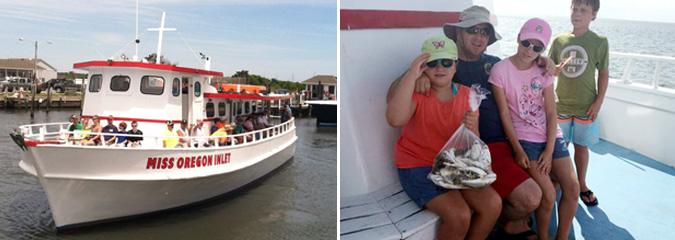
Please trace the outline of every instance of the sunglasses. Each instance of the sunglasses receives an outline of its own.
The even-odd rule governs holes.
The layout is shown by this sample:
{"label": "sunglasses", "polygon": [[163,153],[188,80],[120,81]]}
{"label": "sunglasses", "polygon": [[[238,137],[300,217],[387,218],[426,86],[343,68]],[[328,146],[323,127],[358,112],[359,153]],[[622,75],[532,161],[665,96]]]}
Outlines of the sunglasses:
{"label": "sunglasses", "polygon": [[426,65],[430,68],[436,68],[439,64],[445,68],[449,68],[452,67],[452,66],[455,61],[450,59],[439,59],[429,62],[427,62]]}
{"label": "sunglasses", "polygon": [[132,127],[137,127],[137,125],[132,125]]}
{"label": "sunglasses", "polygon": [[523,47],[528,48],[532,45],[533,46],[532,49],[533,51],[538,53],[543,51],[544,50],[544,46],[540,45],[537,45],[533,44],[526,40],[519,41]]}
{"label": "sunglasses", "polygon": [[480,33],[486,36],[489,36],[491,31],[490,28],[486,28],[472,27],[468,27],[470,28],[466,28],[466,32],[473,35],[474,34]]}

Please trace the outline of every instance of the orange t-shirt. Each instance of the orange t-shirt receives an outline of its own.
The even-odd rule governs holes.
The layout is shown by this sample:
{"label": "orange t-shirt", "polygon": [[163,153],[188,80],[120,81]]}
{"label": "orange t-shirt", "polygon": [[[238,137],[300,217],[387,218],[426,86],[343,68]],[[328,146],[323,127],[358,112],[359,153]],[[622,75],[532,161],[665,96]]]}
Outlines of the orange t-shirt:
{"label": "orange t-shirt", "polygon": [[464,112],[470,109],[469,102],[469,96],[470,88],[459,84],[456,85],[460,85],[458,92],[449,102],[441,102],[432,91],[428,97],[422,94],[417,93],[413,93],[413,100],[416,106],[415,112],[407,124],[403,126],[401,136],[398,140],[395,150],[395,163],[397,168],[410,168],[417,167],[432,166],[435,157],[445,144],[459,127],[461,125]]}

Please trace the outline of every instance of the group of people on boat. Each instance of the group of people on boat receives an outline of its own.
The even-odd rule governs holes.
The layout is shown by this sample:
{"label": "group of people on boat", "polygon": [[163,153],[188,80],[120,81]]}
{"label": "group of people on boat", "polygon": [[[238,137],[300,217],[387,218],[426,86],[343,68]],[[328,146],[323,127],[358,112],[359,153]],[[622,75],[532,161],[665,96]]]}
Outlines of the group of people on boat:
{"label": "group of people on boat", "polygon": [[[414,59],[409,69],[390,86],[386,115],[389,125],[403,129],[393,154],[402,188],[415,203],[439,215],[441,223],[437,235],[438,239],[486,239],[498,221],[502,224],[497,231],[497,239],[549,239],[548,228],[556,199],[556,188],[562,189],[562,196],[559,201],[556,239],[567,239],[578,203],[577,196],[589,207],[599,203],[585,182],[588,159],[588,147],[599,140],[596,118],[603,100],[608,80],[608,51],[606,38],[589,30],[589,24],[595,18],[599,8],[599,0],[571,0],[570,17],[574,30],[557,36],[551,43],[551,28],[545,20],[534,17],[523,24],[517,39],[519,46],[516,54],[505,59],[485,54],[486,47],[500,39],[489,19],[490,12],[482,6],[472,6],[462,12],[458,23],[448,23],[443,26],[445,36],[431,37],[424,42],[421,55]],[[447,189],[437,186],[427,178],[437,154],[462,123],[486,143],[490,150],[492,170],[497,174],[497,180],[487,187],[468,189]],[[493,91],[474,113],[469,106],[470,86],[476,84]],[[574,57],[586,59],[582,66],[564,68]],[[575,143],[574,163],[568,150],[569,142]],[[532,230],[532,211],[537,225],[537,231]],[[550,46],[549,57],[540,55]],[[552,89],[556,75],[558,79],[557,89]],[[598,74],[596,90],[595,73],[597,68]]]}
{"label": "group of people on boat", "polygon": [[[101,126],[100,121],[100,117],[96,115],[90,119],[83,119],[81,124],[77,115],[72,115],[68,118],[71,123],[68,127],[68,133],[66,137],[66,140],[77,143],[84,146],[107,146],[140,147],[143,139],[143,132],[138,129],[138,122],[134,120],[131,123],[131,130],[126,131],[127,125],[126,121],[119,122],[119,128],[113,124],[114,117],[111,115],[107,117],[108,124],[105,126]],[[99,133],[128,134],[137,136],[109,135],[102,135]],[[75,133],[79,130],[79,134]]]}
{"label": "group of people on boat", "polygon": [[[227,124],[227,118],[214,118],[213,125],[210,129],[204,129],[204,120],[198,119],[195,124],[188,125],[188,121],[184,119],[180,122],[180,127],[174,130],[174,121],[169,119],[166,123],[167,129],[163,132],[162,143],[163,148],[194,148],[229,145],[243,143],[245,138],[249,141],[266,137],[276,134],[273,130],[232,137],[227,137],[228,135],[241,134],[271,127],[273,126],[267,109],[262,112],[250,114],[246,116],[236,116],[233,124]],[[108,123],[105,127],[100,124],[100,118],[97,114],[90,119],[83,119],[81,125],[77,115],[71,115],[68,120],[72,123],[67,127],[68,131],[66,139],[71,142],[86,146],[140,147],[143,139],[143,132],[139,130],[137,121],[131,121],[131,130],[127,131],[127,123],[123,121],[119,123],[118,127],[113,124],[114,118],[111,114],[107,119]],[[290,112],[285,111],[283,116],[287,116],[282,122],[289,120]],[[139,136],[125,136],[130,134]]]}

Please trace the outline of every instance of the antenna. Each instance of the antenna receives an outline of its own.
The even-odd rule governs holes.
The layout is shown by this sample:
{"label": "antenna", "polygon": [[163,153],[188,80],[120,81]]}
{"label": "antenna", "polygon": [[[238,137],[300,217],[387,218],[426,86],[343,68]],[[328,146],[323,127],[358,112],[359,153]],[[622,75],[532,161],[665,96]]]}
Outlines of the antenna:
{"label": "antenna", "polygon": [[135,54],[133,57],[133,61],[138,61],[138,47],[140,40],[139,42],[138,33],[138,12],[139,14],[138,8],[139,4],[139,0],[137,0],[136,3],[136,27],[135,50]]}

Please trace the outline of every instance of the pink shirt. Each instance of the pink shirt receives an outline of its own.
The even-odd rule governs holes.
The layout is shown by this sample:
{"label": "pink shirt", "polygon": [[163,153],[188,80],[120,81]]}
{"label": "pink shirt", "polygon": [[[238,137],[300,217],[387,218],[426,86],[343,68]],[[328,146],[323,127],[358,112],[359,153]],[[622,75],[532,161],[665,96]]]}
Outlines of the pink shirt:
{"label": "pink shirt", "polygon": [[[546,121],[547,123],[543,94],[543,90],[553,84],[554,77],[544,77],[544,69],[534,65],[530,69],[524,70],[518,70],[510,60],[510,58],[506,58],[494,65],[491,72],[488,82],[503,89],[507,100],[508,106],[516,134],[519,140],[542,143],[547,141],[546,130]],[[562,131],[558,125],[556,137],[562,138]]]}

